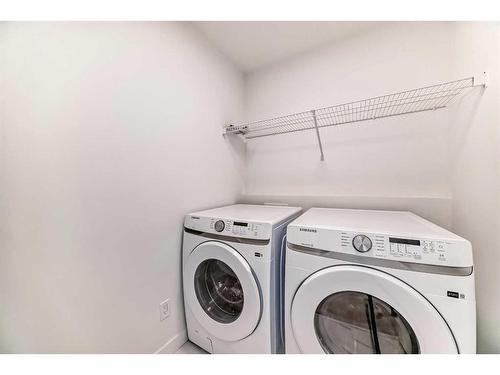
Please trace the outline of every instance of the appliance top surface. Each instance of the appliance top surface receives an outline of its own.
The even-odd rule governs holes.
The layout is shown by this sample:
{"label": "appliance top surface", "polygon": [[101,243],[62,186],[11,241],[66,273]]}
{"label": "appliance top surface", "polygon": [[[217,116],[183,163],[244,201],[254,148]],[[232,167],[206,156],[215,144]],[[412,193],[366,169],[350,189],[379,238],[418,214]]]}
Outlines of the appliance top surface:
{"label": "appliance top surface", "polygon": [[279,223],[294,215],[300,213],[301,209],[300,207],[279,206],[263,205],[236,204],[229,206],[195,212],[188,214],[191,216],[212,217],[216,217],[231,220],[239,220],[246,221],[263,222],[273,224]]}
{"label": "appliance top surface", "polygon": [[290,225],[307,227],[360,232],[384,233],[397,235],[428,236],[445,238],[457,240],[461,240],[462,238],[449,231],[434,224],[410,212],[402,211],[388,211],[366,210],[322,208],[311,208],[302,215],[293,221]]}

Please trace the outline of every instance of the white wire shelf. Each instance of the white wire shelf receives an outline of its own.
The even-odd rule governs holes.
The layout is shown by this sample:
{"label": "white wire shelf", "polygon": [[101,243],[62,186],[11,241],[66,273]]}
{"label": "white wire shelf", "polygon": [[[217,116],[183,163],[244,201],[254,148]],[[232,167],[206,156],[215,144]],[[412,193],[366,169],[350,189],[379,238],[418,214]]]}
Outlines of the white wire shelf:
{"label": "white wire shelf", "polygon": [[386,95],[308,111],[252,122],[231,124],[224,127],[225,134],[238,134],[248,139],[315,129],[321,153],[321,159],[324,160],[319,129],[327,127],[413,113],[440,109],[446,107],[474,87],[474,77],[463,79]]}

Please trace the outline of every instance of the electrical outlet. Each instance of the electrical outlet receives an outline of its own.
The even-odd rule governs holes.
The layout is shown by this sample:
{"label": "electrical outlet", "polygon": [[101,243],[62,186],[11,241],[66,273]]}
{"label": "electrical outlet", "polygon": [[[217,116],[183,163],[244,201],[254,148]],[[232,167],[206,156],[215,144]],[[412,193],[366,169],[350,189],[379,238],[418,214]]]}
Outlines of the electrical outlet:
{"label": "electrical outlet", "polygon": [[159,308],[160,306],[160,321],[162,321],[170,316],[170,300],[168,299],[160,303]]}

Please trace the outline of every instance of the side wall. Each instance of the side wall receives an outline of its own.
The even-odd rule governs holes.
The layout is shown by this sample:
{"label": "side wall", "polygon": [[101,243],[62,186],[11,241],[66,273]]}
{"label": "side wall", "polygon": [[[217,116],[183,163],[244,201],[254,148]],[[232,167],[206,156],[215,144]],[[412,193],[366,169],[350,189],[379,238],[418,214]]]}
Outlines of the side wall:
{"label": "side wall", "polygon": [[474,72],[481,78],[482,72],[487,71],[487,86],[486,90],[476,89],[464,98],[451,112],[450,122],[451,140],[453,207],[453,231],[473,242],[476,284],[478,342],[478,351],[482,353],[500,353],[500,331],[498,320],[500,313],[500,255],[498,239],[500,232],[500,51],[500,23],[471,23],[457,23],[454,28],[453,69],[457,76]]}
{"label": "side wall", "polygon": [[[243,78],[239,72],[188,25],[179,23],[2,23],[0,27],[0,302],[0,352],[23,353],[151,353],[161,349],[165,352],[174,351],[186,340],[181,289],[181,247],[183,215],[191,211],[235,202],[242,188],[241,167],[220,132],[222,124],[239,119],[242,105]],[[160,323],[159,303],[167,299],[172,303],[170,317]]]}

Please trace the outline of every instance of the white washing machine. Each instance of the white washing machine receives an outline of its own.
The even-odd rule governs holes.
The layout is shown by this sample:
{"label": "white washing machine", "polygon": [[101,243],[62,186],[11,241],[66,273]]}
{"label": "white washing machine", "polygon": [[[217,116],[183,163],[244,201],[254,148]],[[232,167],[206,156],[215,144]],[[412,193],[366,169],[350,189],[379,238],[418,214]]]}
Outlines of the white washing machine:
{"label": "white washing machine", "polygon": [[410,212],[331,209],[312,208],[288,225],[285,283],[285,332],[287,353],[476,353],[476,338],[475,295],[472,250],[468,241]]}
{"label": "white washing machine", "polygon": [[183,284],[186,319],[189,340],[211,353],[283,353],[283,289],[282,278],[283,268],[282,255],[284,251],[283,240],[287,224],[301,213],[301,208],[277,206],[244,205],[240,204],[188,214],[184,222],[183,253]]}

